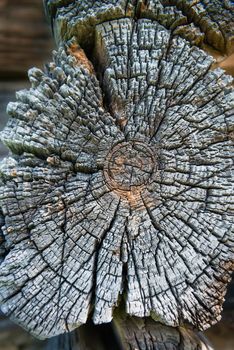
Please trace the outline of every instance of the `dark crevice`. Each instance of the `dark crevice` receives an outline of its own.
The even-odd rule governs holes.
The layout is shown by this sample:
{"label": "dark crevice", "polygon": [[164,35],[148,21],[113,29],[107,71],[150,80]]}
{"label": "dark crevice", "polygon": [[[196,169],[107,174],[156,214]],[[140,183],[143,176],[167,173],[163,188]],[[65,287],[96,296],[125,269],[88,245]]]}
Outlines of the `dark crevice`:
{"label": "dark crevice", "polygon": [[111,98],[109,94],[108,89],[105,85],[104,79],[105,69],[106,68],[103,62],[101,62],[102,58],[98,57],[98,55],[96,49],[95,38],[93,38],[92,44],[89,46],[81,46],[85,53],[88,59],[92,64],[94,68],[97,80],[98,80],[102,94],[103,104],[104,110],[110,114],[113,118],[116,124],[120,129],[121,131],[121,123],[112,106],[113,104],[111,100]]}
{"label": "dark crevice", "polygon": [[124,350],[122,346],[119,338],[112,323],[105,324],[101,325],[95,325],[90,318],[87,323],[76,330],[70,333],[64,334],[47,341],[49,342],[47,344],[46,350],[52,350],[50,349],[59,350],[95,350],[99,349],[108,350]]}
{"label": "dark crevice", "polygon": [[3,226],[5,226],[5,218],[3,214],[1,207],[0,210],[0,262],[5,259],[6,255],[7,256],[9,252],[9,250],[5,248],[7,247],[5,245],[6,243],[4,234],[2,230]]}
{"label": "dark crevice", "polygon": [[225,301],[223,309],[224,309],[224,313],[229,312],[232,310],[234,310],[234,272],[232,275],[232,280],[230,284],[228,285],[227,292],[225,299],[227,301]]}
{"label": "dark crevice", "polygon": [[[124,304],[125,306],[125,301],[123,300],[127,297],[128,289],[128,260],[129,252],[127,251],[126,253],[125,249],[128,250],[126,239],[127,241],[126,233],[126,229],[122,237],[120,248],[120,261],[121,261],[123,265],[122,270],[122,290],[121,295],[119,298],[118,306],[119,305]],[[126,221],[124,225],[126,226]],[[127,257],[126,255],[127,253]]]}
{"label": "dark crevice", "polygon": [[97,282],[98,268],[99,256],[100,250],[107,235],[111,230],[115,224],[118,212],[120,206],[121,200],[119,200],[119,201],[116,208],[112,218],[108,226],[104,231],[101,238],[100,239],[96,241],[95,252],[95,256],[93,270],[93,287],[91,299],[90,304],[90,310],[89,314],[91,315],[90,317],[94,316],[92,315],[95,309],[96,294]]}

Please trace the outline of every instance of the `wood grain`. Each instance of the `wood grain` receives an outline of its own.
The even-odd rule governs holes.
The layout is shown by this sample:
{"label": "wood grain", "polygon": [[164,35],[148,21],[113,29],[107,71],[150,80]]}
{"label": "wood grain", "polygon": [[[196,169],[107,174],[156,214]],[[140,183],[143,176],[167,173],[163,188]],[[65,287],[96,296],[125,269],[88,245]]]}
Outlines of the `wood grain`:
{"label": "wood grain", "polygon": [[[232,98],[231,79],[220,70],[209,71],[213,59],[178,37],[171,37],[170,32],[155,22],[141,20],[136,25],[129,18],[97,26],[97,53],[102,53],[103,85],[110,113],[104,108],[101,89],[95,75],[61,48],[45,73],[35,69],[30,72],[32,90],[17,93],[18,102],[9,105],[8,112],[12,117],[2,135],[2,140],[17,156],[6,159],[1,168],[3,182],[1,204],[5,224],[3,228],[6,249],[10,251],[2,264],[1,295],[3,311],[17,319],[37,336],[50,336],[75,328],[86,321],[94,302],[94,319],[96,323],[111,322],[112,311],[122,293],[127,293],[126,307],[127,313],[140,317],[152,316],[168,325],[175,326],[188,322],[201,329],[206,328],[218,319],[229,274],[231,270],[232,225],[231,180],[229,175],[232,165],[232,142],[230,136],[232,125]],[[142,188],[136,179],[123,187],[111,188],[102,170],[116,144],[130,144],[137,139],[153,152],[155,167],[149,169],[149,177]],[[124,160],[122,171],[133,173],[133,166]],[[134,177],[141,176],[137,169],[140,163],[133,163],[136,170]],[[125,150],[126,160],[135,158]],[[22,297],[30,293],[30,298]],[[225,110],[221,107],[225,102]]]}
{"label": "wood grain", "polygon": [[77,0],[44,0],[48,15],[52,22],[57,42],[69,39],[72,35],[76,35],[79,41],[86,45],[90,43],[96,25],[106,20],[124,17],[146,18],[158,21],[162,25],[187,39],[193,44],[202,46],[206,44],[223,53],[231,54],[234,50],[234,5],[232,0],[198,0],[194,1],[182,0],[123,0],[99,1],[87,0],[83,1]]}
{"label": "wood grain", "polygon": [[34,64],[40,66],[49,58],[52,45],[50,31],[44,15],[42,1],[40,0],[0,0],[0,74],[1,79],[17,79],[17,77],[26,77],[28,69]]}
{"label": "wood grain", "polygon": [[[59,18],[53,11],[54,28],[62,41],[51,63],[47,65],[45,71],[33,68],[29,73],[31,89],[17,92],[17,102],[8,105],[10,120],[0,137],[13,154],[0,164],[1,179],[0,194],[2,229],[2,260],[0,275],[0,298],[3,311],[36,336],[44,338],[72,331],[92,318],[97,325],[112,321],[114,309],[122,302],[128,315],[144,319],[150,317],[156,329],[159,321],[166,326],[205,329],[219,320],[227,284],[233,269],[234,254],[233,237],[233,208],[232,192],[234,108],[232,78],[220,69],[214,69],[212,57],[159,22],[158,17],[146,18],[139,16],[139,6],[118,2],[105,4],[96,1],[91,12],[87,2],[75,2],[70,9],[61,6]],[[142,350],[149,348],[147,343],[142,345]],[[123,9],[122,18],[115,19]],[[178,343],[174,349],[184,349]],[[68,16],[69,26],[60,24],[66,22]],[[76,33],[76,39],[70,37]]]}
{"label": "wood grain", "polygon": [[[16,90],[18,90],[29,87],[29,84],[27,80],[23,80],[17,81],[19,80],[12,81],[0,80],[0,131],[4,128],[7,123],[9,117],[6,112],[7,106],[10,101],[15,101],[16,97],[15,99]],[[7,155],[9,150],[1,143],[0,144],[0,159]]]}

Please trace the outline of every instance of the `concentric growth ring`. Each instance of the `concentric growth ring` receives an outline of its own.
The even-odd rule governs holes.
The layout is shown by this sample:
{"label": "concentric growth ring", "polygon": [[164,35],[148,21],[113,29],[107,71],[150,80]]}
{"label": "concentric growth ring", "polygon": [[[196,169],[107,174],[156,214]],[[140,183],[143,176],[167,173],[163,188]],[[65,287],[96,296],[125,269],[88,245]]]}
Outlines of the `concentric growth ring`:
{"label": "concentric growth ring", "polygon": [[125,142],[115,145],[109,153],[107,157],[104,169],[104,173],[108,186],[114,189],[124,191],[130,191],[134,189],[145,185],[149,182],[151,177],[154,172],[155,166],[155,159],[154,155],[152,151],[148,146],[141,142],[135,141]]}

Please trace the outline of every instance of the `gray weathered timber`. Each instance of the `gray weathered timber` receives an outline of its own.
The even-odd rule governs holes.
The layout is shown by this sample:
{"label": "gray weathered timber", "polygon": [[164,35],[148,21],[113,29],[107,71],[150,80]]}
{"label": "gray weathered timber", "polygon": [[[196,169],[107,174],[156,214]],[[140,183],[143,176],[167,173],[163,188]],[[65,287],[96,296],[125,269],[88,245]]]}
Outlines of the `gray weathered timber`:
{"label": "gray weathered timber", "polygon": [[121,347],[118,349],[130,350],[137,349],[152,350],[150,349],[159,350],[213,350],[212,346],[209,343],[200,333],[195,333],[188,329],[184,328],[178,328],[168,327],[159,323],[155,323],[152,319],[148,318],[143,319],[139,319],[132,317],[119,318],[115,323],[116,332],[121,340]]}
{"label": "gray weathered timber", "polygon": [[234,4],[232,0],[113,0],[109,1],[89,0],[82,1],[78,0],[44,0],[48,15],[52,20],[53,28],[57,42],[66,40],[75,34],[81,44],[86,45],[92,41],[96,24],[112,19],[124,17],[147,18],[155,20],[196,45],[208,44],[219,51],[230,53],[234,51]]}
{"label": "gray weathered timber", "polygon": [[[233,95],[229,86],[232,80],[220,70],[208,71],[213,59],[178,37],[173,38],[163,27],[149,20],[124,19],[97,26],[97,51],[104,56],[99,59],[104,70],[103,88],[108,94],[110,114],[103,108],[102,92],[95,76],[87,64],[79,61],[61,48],[45,73],[35,69],[30,72],[31,90],[17,93],[18,102],[9,105],[8,112],[12,117],[2,135],[2,139],[15,155],[1,163],[2,178],[1,205],[5,223],[3,227],[6,249],[10,251],[1,266],[1,298],[3,311],[38,336],[49,336],[73,329],[86,321],[94,303],[94,322],[99,323],[111,321],[113,309],[122,293],[126,293],[126,309],[129,314],[141,317],[150,316],[172,326],[188,322],[200,328],[206,328],[218,318],[231,265],[233,210],[231,198]],[[145,168],[144,157],[149,165]]]}
{"label": "gray weathered timber", "polygon": [[[0,131],[4,128],[9,118],[6,111],[9,101],[14,101],[15,99],[15,93],[16,89],[19,90],[24,88],[28,88],[30,85],[26,79],[26,81],[22,80],[7,81],[3,80],[2,82],[0,79]],[[8,153],[8,149],[1,143],[0,144],[0,160],[5,157]],[[10,71],[7,72],[10,73]]]}
{"label": "gray weathered timber", "polygon": [[213,348],[201,333],[196,333],[184,328],[175,328],[166,326],[156,322],[149,318],[141,319],[133,317],[119,317],[117,316],[112,324],[99,327],[92,326],[89,324],[81,327],[77,330],[48,340],[48,345],[45,350],[57,349],[55,350],[134,350],[188,350],[213,350]]}
{"label": "gray weathered timber", "polygon": [[[126,11],[120,16],[114,15],[118,1],[111,5],[107,15],[92,24],[92,36],[94,51],[87,53],[79,45],[85,37],[79,37],[89,14],[86,2],[73,3],[83,7],[84,22],[75,22],[76,31],[65,29],[65,35],[52,63],[47,65],[44,72],[33,68],[29,73],[32,89],[17,92],[17,102],[9,104],[8,111],[11,119],[0,137],[13,153],[0,165],[1,183],[0,190],[2,253],[3,261],[0,268],[0,303],[4,312],[36,336],[46,338],[75,329],[92,317],[96,324],[111,322],[115,308],[123,301],[127,315],[143,318],[151,317],[157,334],[158,321],[168,326],[204,329],[219,320],[227,283],[233,268],[234,255],[233,226],[234,217],[233,188],[233,162],[234,102],[232,79],[220,69],[212,70],[214,60],[203,51],[160,24],[157,18],[138,18],[138,5],[124,4],[135,12],[134,18],[126,18]],[[109,4],[94,2],[93,18],[99,17],[98,10],[105,12]],[[69,17],[72,9],[62,7],[60,11]],[[184,349],[179,343],[164,349]]]}

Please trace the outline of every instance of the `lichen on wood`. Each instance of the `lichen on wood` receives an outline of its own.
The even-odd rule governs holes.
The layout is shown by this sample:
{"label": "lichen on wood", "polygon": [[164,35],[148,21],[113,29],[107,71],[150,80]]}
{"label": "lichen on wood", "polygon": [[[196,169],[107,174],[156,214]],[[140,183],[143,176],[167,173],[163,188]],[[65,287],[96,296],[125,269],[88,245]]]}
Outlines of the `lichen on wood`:
{"label": "lichen on wood", "polygon": [[[13,153],[1,163],[0,207],[1,207],[4,256],[0,269],[0,301],[4,312],[38,337],[49,337],[75,329],[92,317],[96,324],[111,322],[115,308],[124,300],[125,310],[128,315],[143,318],[149,317],[166,325],[176,327],[186,326],[203,330],[219,320],[223,299],[233,266],[234,257],[232,188],[233,184],[233,112],[234,104],[232,78],[221,69],[211,69],[214,61],[211,56],[163,26],[154,18],[111,18],[112,10],[103,17],[104,23],[93,23],[94,50],[90,59],[82,48],[83,40],[75,42],[73,36],[76,32],[66,30],[66,37],[45,70],[32,69],[29,73],[32,89],[17,92],[17,102],[9,104],[8,112],[11,117],[0,137]],[[96,2],[95,12],[100,7],[105,13],[105,3]],[[71,8],[61,7],[60,12],[70,16]],[[80,6],[87,6],[86,2],[79,2]],[[77,9],[74,2],[69,5]],[[76,26],[83,28],[80,22]]]}

